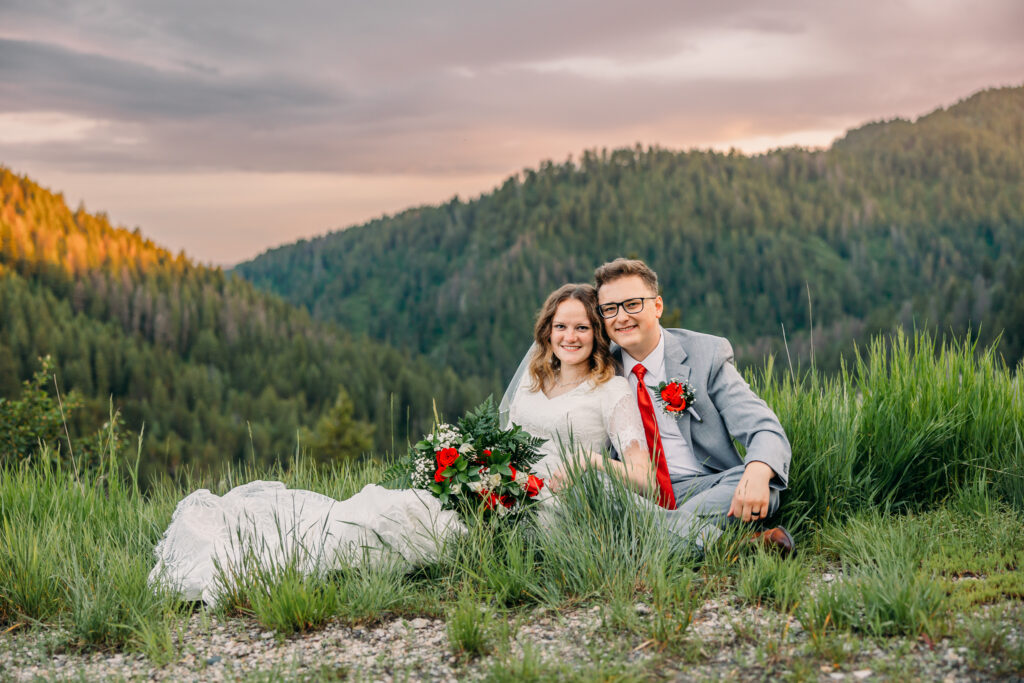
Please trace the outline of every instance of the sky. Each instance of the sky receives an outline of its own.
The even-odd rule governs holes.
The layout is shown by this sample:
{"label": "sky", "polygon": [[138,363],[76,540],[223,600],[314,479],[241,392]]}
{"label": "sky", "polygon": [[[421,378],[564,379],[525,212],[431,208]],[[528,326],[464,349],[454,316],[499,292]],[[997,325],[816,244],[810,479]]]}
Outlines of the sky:
{"label": "sky", "polygon": [[919,116],[988,87],[1024,84],[1024,3],[1019,0],[896,0],[620,1],[498,0],[409,2],[333,0],[1,0],[0,5],[0,164],[64,195],[70,206],[106,212],[114,223],[141,230],[159,244],[208,264],[233,265],[275,246],[356,224],[417,205],[472,198],[541,161],[578,158],[584,150],[636,145],[760,152],[781,146],[825,147],[847,130],[872,120]]}

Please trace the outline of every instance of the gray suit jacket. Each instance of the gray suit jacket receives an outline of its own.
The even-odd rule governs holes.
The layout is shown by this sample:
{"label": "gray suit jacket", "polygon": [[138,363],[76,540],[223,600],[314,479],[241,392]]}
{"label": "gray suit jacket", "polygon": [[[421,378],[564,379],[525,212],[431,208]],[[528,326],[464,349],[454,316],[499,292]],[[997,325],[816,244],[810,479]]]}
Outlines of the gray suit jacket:
{"label": "gray suit jacket", "polygon": [[[695,393],[693,407],[703,421],[699,422],[687,411],[679,419],[683,437],[692,445],[696,459],[712,472],[719,472],[754,461],[765,462],[777,475],[771,480],[770,487],[780,490],[787,488],[791,453],[791,447],[777,416],[752,390],[736,369],[731,344],[723,338],[682,329],[663,329],[665,340],[665,369],[667,378],[691,383]],[[744,445],[747,454],[742,459],[732,439]],[[621,370],[621,349],[613,346],[613,352]]]}

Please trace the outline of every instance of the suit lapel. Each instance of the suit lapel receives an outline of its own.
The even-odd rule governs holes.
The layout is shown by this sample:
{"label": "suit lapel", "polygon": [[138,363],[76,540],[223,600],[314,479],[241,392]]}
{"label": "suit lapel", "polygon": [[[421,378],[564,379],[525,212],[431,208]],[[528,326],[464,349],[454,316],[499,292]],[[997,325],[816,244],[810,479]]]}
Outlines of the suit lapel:
{"label": "suit lapel", "polygon": [[[664,358],[666,381],[677,380],[684,383],[689,380],[691,369],[685,362],[688,354],[677,339],[663,328],[662,332],[665,343],[665,354]],[[694,451],[696,457],[696,451],[691,436],[691,413],[687,411],[679,418],[681,432],[686,441]]]}

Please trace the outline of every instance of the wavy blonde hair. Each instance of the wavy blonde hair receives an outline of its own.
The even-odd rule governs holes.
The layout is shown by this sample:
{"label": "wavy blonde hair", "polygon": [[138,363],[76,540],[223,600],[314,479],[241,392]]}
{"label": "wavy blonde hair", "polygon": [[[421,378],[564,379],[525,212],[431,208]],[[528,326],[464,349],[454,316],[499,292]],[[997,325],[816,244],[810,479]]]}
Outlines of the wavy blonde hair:
{"label": "wavy blonde hair", "polygon": [[559,305],[570,298],[582,302],[594,334],[593,348],[589,359],[590,371],[589,378],[597,384],[605,383],[615,375],[615,365],[610,350],[610,343],[602,318],[598,315],[597,300],[597,291],[592,285],[571,283],[562,286],[549,295],[536,319],[534,330],[534,337],[537,347],[528,367],[532,380],[531,391],[540,391],[553,385],[560,370],[560,361],[554,353],[550,341],[554,315]]}

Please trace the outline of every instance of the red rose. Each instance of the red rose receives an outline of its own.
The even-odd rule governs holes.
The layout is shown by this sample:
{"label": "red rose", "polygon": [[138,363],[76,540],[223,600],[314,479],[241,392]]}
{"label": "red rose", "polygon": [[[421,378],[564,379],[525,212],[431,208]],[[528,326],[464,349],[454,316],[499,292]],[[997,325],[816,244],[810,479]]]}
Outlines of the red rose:
{"label": "red rose", "polygon": [[436,457],[439,467],[446,468],[454,463],[459,458],[459,452],[454,448],[445,448],[436,452]]}
{"label": "red rose", "polygon": [[510,496],[505,495],[500,497],[500,501],[502,505],[506,508],[512,508],[515,503],[515,499]]}
{"label": "red rose", "polygon": [[[484,497],[485,497],[485,508],[489,510],[492,509],[501,502],[499,498],[495,494],[491,493],[486,493]],[[481,493],[485,493],[483,490]]]}
{"label": "red rose", "polygon": [[517,472],[514,467],[510,466],[509,467],[509,468],[511,472],[511,480],[515,482],[516,478]]}
{"label": "red rose", "polygon": [[488,449],[483,449],[482,453],[484,457],[489,457],[492,455],[492,451]]}
{"label": "red rose", "polygon": [[526,492],[529,497],[536,497],[544,485],[544,480],[530,474],[527,481]]}
{"label": "red rose", "polygon": [[686,409],[686,401],[683,395],[683,388],[677,383],[674,382],[664,387],[661,391],[661,398],[666,404],[666,410],[670,412],[680,412]]}
{"label": "red rose", "polygon": [[439,483],[443,483],[446,479],[444,475],[446,468],[444,467],[439,467],[434,476],[435,482]]}

